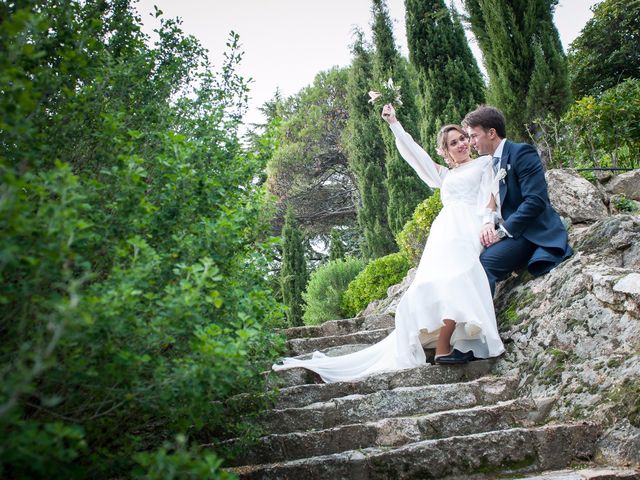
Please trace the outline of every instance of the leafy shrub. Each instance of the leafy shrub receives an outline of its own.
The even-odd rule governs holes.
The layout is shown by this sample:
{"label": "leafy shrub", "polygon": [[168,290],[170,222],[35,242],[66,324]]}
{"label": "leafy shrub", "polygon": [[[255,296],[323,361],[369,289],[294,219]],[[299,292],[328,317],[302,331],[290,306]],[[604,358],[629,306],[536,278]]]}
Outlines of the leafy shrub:
{"label": "leafy shrub", "polygon": [[419,262],[426,243],[432,223],[442,208],[442,204],[440,196],[440,190],[436,188],[431,196],[417,206],[411,219],[405,225],[403,229],[397,236],[397,241],[402,251],[405,252],[411,263],[415,267]]}
{"label": "leafy shrub", "polygon": [[640,79],[630,79],[604,92],[601,98],[596,98],[588,96],[576,101],[562,119],[566,123],[569,130],[569,136],[576,140],[574,148],[576,156],[591,160],[594,166],[624,167],[635,168],[637,159],[640,155]]}
{"label": "leafy shrub", "polygon": [[539,149],[548,152],[547,167],[552,168],[598,168],[602,167],[623,168],[637,168],[640,155],[640,79],[629,79],[607,90],[599,97],[586,96],[576,101],[559,121],[549,117],[543,120],[536,120],[537,132],[532,139]]}
{"label": "leafy shrub", "polygon": [[389,287],[400,282],[404,278],[410,267],[410,263],[407,255],[403,252],[398,252],[372,260],[356,277],[349,285],[344,294],[342,306],[345,312],[350,316],[355,315],[364,308],[372,301],[384,298]]}
{"label": "leafy shrub", "polygon": [[185,435],[178,435],[174,443],[167,443],[153,452],[144,452],[135,455],[134,459],[141,466],[134,470],[134,478],[149,480],[178,480],[186,478],[217,480],[230,480],[238,477],[220,469],[222,462],[213,452],[196,447],[189,447]]}
{"label": "leafy shrub", "polygon": [[162,20],[156,45],[150,45],[128,0],[47,1],[5,2],[0,27],[0,242],[0,478],[129,478],[136,453],[158,451],[164,439],[188,432],[189,443],[213,442],[240,427],[237,412],[223,410],[235,394],[261,392],[262,373],[282,347],[282,339],[274,333],[282,315],[264,280],[270,260],[269,215],[264,189],[254,181],[264,167],[264,160],[244,151],[237,135],[241,115],[246,106],[246,83],[234,73],[239,57],[237,36],[231,36],[227,61],[219,74],[213,73],[197,40],[182,34],[176,21]]}
{"label": "leafy shrub", "polygon": [[637,204],[634,200],[627,198],[624,194],[614,195],[613,202],[615,207],[617,211],[624,212],[633,212],[638,210]]}
{"label": "leafy shrub", "polygon": [[329,320],[344,318],[349,312],[345,310],[342,304],[343,294],[351,282],[365,267],[365,261],[357,258],[347,257],[348,258],[331,261],[321,266],[312,273],[306,291],[303,296],[306,303],[306,307],[303,319],[306,325],[317,325]]}

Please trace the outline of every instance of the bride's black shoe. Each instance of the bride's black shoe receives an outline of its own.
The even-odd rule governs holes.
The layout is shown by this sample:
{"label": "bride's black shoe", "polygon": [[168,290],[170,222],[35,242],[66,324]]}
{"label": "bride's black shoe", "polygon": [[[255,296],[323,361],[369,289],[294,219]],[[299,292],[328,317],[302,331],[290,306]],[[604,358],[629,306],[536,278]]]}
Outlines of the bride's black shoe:
{"label": "bride's black shoe", "polygon": [[435,363],[440,364],[464,364],[477,359],[471,351],[463,353],[456,349],[454,349],[451,353],[447,355],[436,356]]}

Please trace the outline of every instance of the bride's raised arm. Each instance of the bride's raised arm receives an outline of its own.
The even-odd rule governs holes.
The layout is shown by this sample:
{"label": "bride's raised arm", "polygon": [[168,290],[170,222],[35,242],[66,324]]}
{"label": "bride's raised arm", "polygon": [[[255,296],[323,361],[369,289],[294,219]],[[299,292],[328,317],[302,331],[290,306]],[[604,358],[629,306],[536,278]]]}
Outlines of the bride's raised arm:
{"label": "bride's raised arm", "polygon": [[395,136],[396,141],[396,145],[401,155],[414,170],[423,181],[432,188],[440,188],[444,179],[448,172],[448,169],[434,162],[426,151],[414,141],[410,134],[405,131],[395,115],[395,110],[391,104],[388,104],[383,106],[382,115],[383,119],[389,123],[391,129]]}

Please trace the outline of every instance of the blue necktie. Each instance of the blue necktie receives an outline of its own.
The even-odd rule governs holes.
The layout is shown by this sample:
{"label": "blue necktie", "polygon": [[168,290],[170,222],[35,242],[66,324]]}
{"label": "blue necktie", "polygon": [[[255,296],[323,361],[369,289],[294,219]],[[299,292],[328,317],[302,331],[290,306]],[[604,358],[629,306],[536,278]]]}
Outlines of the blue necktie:
{"label": "blue necktie", "polygon": [[499,167],[500,161],[500,157],[493,157],[492,162],[493,160],[493,165],[492,163],[494,175],[497,174]]}

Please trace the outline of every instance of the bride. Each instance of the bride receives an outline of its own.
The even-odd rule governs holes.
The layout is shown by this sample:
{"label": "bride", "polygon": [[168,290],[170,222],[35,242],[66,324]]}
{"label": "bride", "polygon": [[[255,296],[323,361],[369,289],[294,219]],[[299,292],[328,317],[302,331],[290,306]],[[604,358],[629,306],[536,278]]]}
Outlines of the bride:
{"label": "bride", "polygon": [[443,208],[434,221],[413,282],[401,299],[395,312],[395,330],[380,342],[357,352],[337,357],[329,357],[316,351],[310,359],[285,358],[282,364],[272,365],[274,370],[302,367],[318,373],[325,382],[350,381],[380,372],[415,367],[425,364],[426,358],[423,347],[436,347],[435,362],[441,364],[465,363],[471,360],[496,357],[505,351],[498,332],[489,283],[478,258],[483,248],[480,241],[482,223],[493,222],[497,215],[498,181],[494,177],[489,156],[470,159],[469,137],[459,125],[445,125],[438,134],[438,153],[443,156],[449,168],[444,167],[432,161],[429,155],[414,141],[397,120],[393,106],[388,104],[383,107],[382,115],[394,133],[398,150],[423,181],[433,188],[440,188]]}

